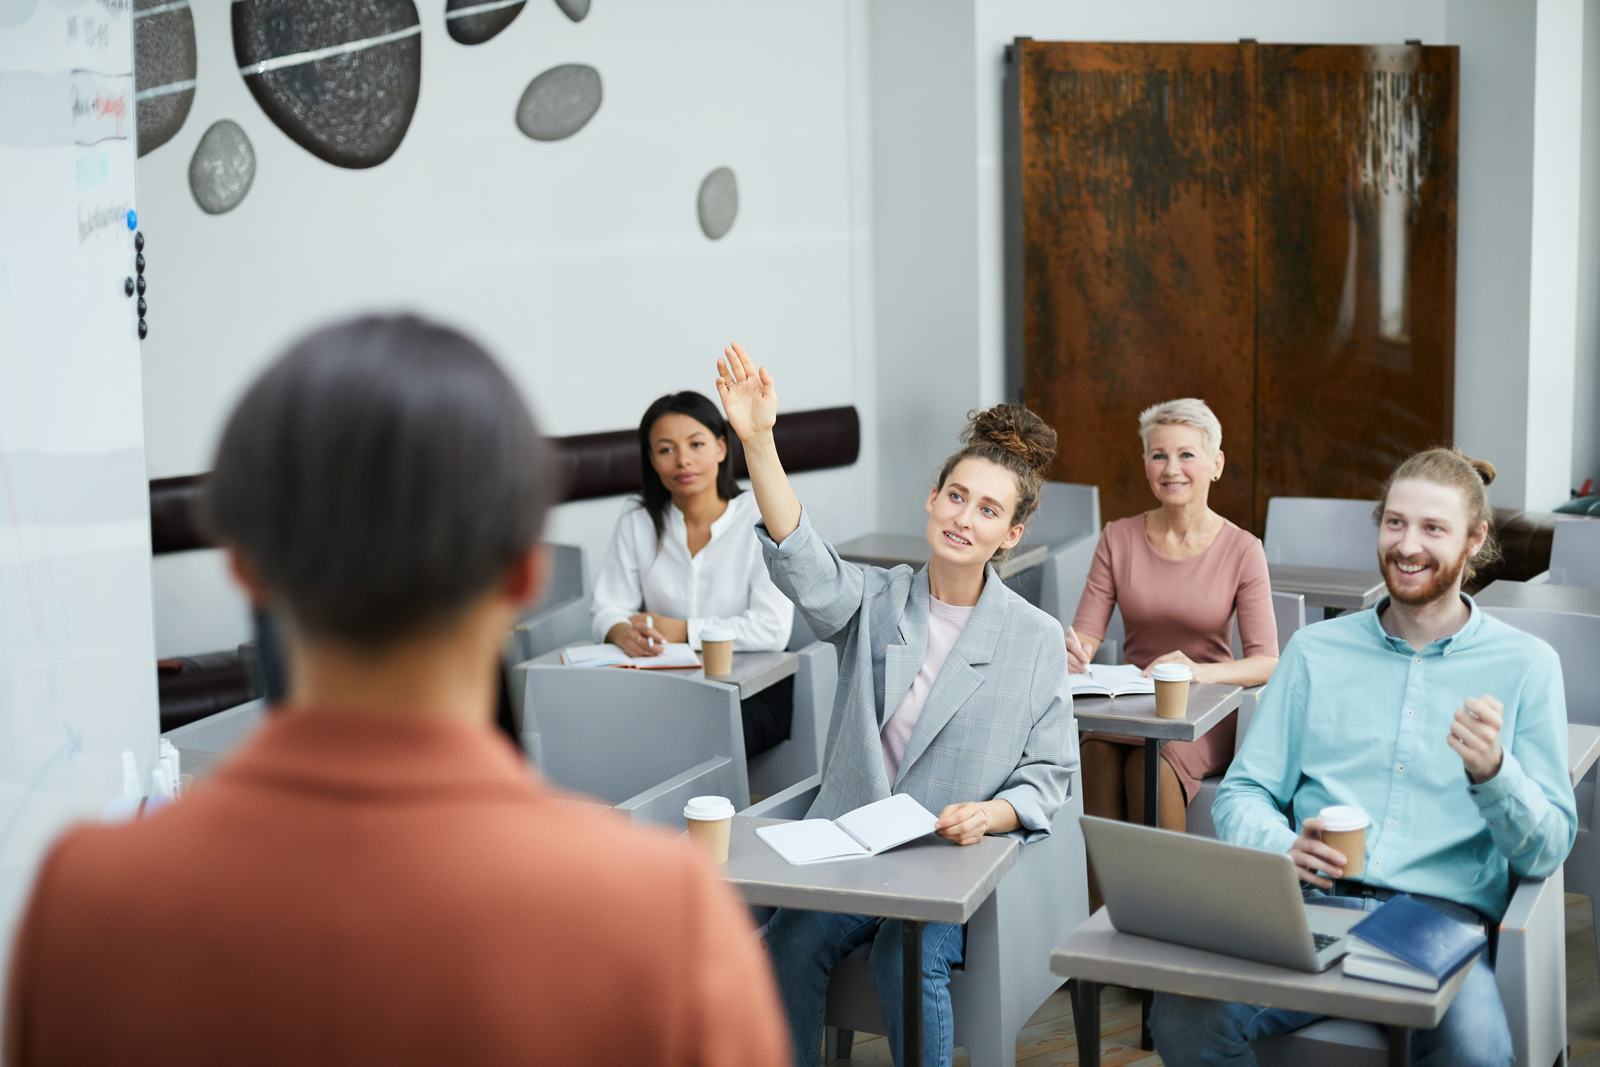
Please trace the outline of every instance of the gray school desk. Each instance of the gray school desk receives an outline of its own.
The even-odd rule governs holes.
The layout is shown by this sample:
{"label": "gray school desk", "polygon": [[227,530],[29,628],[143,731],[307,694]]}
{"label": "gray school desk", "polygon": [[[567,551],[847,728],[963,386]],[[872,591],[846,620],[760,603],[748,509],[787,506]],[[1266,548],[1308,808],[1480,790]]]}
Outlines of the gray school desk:
{"label": "gray school desk", "polygon": [[1018,858],[1020,844],[1012,837],[986,836],[977,844],[963,847],[930,836],[871,858],[805,865],[790,865],[756,835],[755,828],[784,820],[736,816],[732,824],[729,859],[721,874],[752,905],[875,916],[904,921],[903,982],[904,1051],[907,1064],[922,1064],[921,987],[921,927],[926,922],[963,924],[973,916]]}
{"label": "gray school desk", "polygon": [[1373,606],[1385,592],[1385,584],[1374,560],[1374,569],[1358,570],[1269,563],[1269,578],[1272,591],[1304,594],[1309,622],[1335,615],[1341,611],[1358,610]]}
{"label": "gray school desk", "polygon": [[[841,558],[857,563],[888,568],[904,564],[918,569],[929,560],[930,548],[924,537],[882,533],[868,533],[836,545],[836,550]],[[1014,548],[1008,556],[995,564],[999,577],[1004,580],[1043,563],[1049,555],[1049,548],[1043,544],[1025,542]]]}
{"label": "gray school desk", "polygon": [[1504,580],[1491,582],[1473,598],[1480,607],[1499,607],[1529,609],[1600,616],[1600,589],[1595,588]]}
{"label": "gray school desk", "polygon": [[1570,780],[1574,787],[1600,758],[1600,727],[1568,723],[1569,754],[1568,758]]}
{"label": "gray school desk", "polygon": [[[1317,975],[1117,932],[1104,907],[1083,923],[1051,956],[1052,973],[1070,980],[1080,1066],[1098,1067],[1100,1056],[1099,990],[1102,984],[1254,1004],[1376,1023],[1388,1030],[1390,1067],[1407,1064],[1412,1030],[1436,1028],[1476,961],[1462,968],[1437,991],[1421,991],[1374,981],[1344,977],[1339,964]],[[1346,913],[1346,929],[1368,914],[1354,909],[1330,909]]]}
{"label": "gray school desk", "polygon": [[1161,746],[1168,741],[1194,741],[1206,734],[1240,706],[1243,690],[1238,686],[1222,684],[1191,684],[1186,715],[1181,719],[1163,719],[1156,716],[1154,695],[1132,695],[1116,697],[1073,695],[1073,711],[1081,732],[1089,731],[1143,738],[1146,752],[1144,791],[1146,825],[1157,826],[1159,791],[1159,756]]}
{"label": "gray school desk", "polygon": [[[697,678],[707,682],[737,686],[741,702],[783,680],[796,675],[799,659],[797,653],[785,651],[734,652],[732,673],[726,676],[707,676],[701,668],[674,670],[667,672],[676,675]],[[561,665],[561,650],[556,650],[538,657],[531,662],[538,665]],[[611,667],[577,668],[572,669],[620,669]]]}

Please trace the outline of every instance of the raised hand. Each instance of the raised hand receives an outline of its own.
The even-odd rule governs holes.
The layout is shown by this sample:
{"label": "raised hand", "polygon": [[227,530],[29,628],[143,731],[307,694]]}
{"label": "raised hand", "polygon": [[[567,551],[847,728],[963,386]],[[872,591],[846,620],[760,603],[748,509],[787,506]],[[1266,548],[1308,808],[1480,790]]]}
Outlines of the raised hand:
{"label": "raised hand", "polygon": [[772,378],[765,368],[757,368],[739,344],[734,343],[724,350],[723,357],[718,360],[718,377],[716,387],[729,423],[742,441],[748,442],[753,438],[770,432],[775,425],[777,414],[777,398]]}

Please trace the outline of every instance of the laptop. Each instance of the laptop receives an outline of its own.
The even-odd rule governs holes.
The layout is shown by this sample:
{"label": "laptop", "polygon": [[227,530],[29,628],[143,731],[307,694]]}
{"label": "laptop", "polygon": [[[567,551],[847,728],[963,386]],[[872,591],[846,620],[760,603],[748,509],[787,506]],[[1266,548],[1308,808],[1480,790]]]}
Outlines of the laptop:
{"label": "laptop", "polygon": [[1206,838],[1083,815],[1081,828],[1111,923],[1117,931],[1313,973],[1328,969],[1348,952],[1347,929],[1365,913],[1346,909],[1305,905],[1293,863],[1288,854],[1241,847]]}

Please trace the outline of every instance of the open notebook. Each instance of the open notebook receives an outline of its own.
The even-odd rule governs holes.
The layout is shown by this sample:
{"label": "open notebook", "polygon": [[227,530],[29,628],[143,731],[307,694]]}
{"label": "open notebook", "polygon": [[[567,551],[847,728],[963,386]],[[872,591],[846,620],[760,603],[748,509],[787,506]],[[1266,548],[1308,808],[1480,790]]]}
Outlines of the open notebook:
{"label": "open notebook", "polygon": [[1113,697],[1127,695],[1154,694],[1154,682],[1152,678],[1143,676],[1138,666],[1090,664],[1087,673],[1069,675],[1073,695],[1100,695]]}
{"label": "open notebook", "polygon": [[646,669],[684,669],[699,668],[702,662],[688,644],[672,643],[664,645],[661,655],[630,657],[615,645],[607,643],[565,649],[562,653],[562,662],[567,665],[587,667],[616,667]]}
{"label": "open notebook", "polygon": [[808,864],[869,857],[933,832],[938,819],[908,794],[895,794],[885,799],[860,807],[834,820],[812,819],[756,828],[756,833],[790,864]]}

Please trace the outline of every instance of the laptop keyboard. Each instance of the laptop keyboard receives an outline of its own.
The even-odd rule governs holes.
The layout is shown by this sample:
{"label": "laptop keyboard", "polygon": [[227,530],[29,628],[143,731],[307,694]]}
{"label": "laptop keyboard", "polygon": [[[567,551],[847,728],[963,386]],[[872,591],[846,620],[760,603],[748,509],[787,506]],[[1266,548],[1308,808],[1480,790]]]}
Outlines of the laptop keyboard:
{"label": "laptop keyboard", "polygon": [[1341,939],[1339,936],[1314,932],[1312,935],[1314,942],[1314,949],[1318,952]]}

